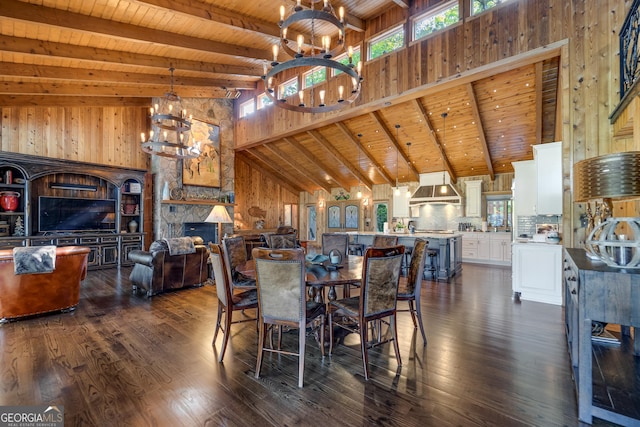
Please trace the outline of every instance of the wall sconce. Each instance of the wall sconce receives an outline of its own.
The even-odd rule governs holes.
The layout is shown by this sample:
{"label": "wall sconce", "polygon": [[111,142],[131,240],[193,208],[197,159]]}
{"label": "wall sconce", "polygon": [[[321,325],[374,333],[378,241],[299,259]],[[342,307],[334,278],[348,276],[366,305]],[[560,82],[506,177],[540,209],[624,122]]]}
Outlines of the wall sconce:
{"label": "wall sconce", "polygon": [[363,206],[368,206],[369,204],[369,198],[364,198],[363,202]]}
{"label": "wall sconce", "polygon": [[323,208],[324,206],[324,199],[320,199],[319,198],[318,203],[319,208]]}

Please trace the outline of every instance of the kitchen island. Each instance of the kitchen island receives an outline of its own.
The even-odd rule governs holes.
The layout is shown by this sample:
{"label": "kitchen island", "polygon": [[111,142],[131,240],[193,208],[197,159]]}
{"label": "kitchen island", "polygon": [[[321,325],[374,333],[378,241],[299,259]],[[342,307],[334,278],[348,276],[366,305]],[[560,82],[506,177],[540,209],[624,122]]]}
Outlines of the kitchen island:
{"label": "kitchen island", "polygon": [[[437,281],[448,281],[456,274],[462,270],[462,236],[460,233],[448,231],[438,232],[434,231],[432,232],[398,233],[354,232],[348,232],[351,242],[363,245],[365,248],[372,246],[373,240],[375,235],[390,235],[398,237],[398,244],[413,248],[416,237],[428,240],[428,250],[437,251],[437,264],[433,275]],[[432,274],[429,256],[425,262],[424,279],[432,279]]]}

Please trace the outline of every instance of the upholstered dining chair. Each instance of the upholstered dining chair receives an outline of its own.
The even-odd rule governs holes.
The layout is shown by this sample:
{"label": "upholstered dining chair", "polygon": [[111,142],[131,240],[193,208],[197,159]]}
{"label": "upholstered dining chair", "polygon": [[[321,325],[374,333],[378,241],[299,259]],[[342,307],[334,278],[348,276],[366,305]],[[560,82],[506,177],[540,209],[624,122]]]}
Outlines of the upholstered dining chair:
{"label": "upholstered dining chair", "polygon": [[398,237],[396,236],[382,235],[376,235],[374,236],[373,245],[371,246],[378,248],[383,248],[390,247],[398,245]]}
{"label": "upholstered dining chair", "polygon": [[322,233],[322,255],[329,255],[333,249],[339,252],[343,262],[346,262],[348,254],[349,235],[345,233]]}
{"label": "upholstered dining chair", "polygon": [[[210,254],[210,258],[215,279],[217,296],[218,296],[218,309],[216,325],[212,343],[215,347],[218,331],[222,330],[223,334],[223,340],[218,362],[222,363],[225,353],[230,333],[231,324],[252,321],[257,321],[258,313],[256,313],[256,317],[246,317],[240,320],[232,321],[233,311],[243,311],[247,309],[258,309],[257,293],[257,289],[252,289],[234,293],[232,289],[231,280],[221,246],[217,244],[209,243]],[[224,329],[221,324],[224,313]]]}
{"label": "upholstered dining chair", "polygon": [[[322,254],[328,256],[333,251],[339,252],[342,264],[346,263],[348,259],[349,249],[349,235],[345,233],[322,233]],[[345,284],[343,288],[343,293],[344,297],[350,296],[350,286],[360,287],[358,281],[350,284]]]}
{"label": "upholstered dining chair", "polygon": [[[303,388],[306,333],[306,326],[313,323],[316,319],[320,319],[320,350],[324,358],[325,304],[306,300],[306,272],[304,251],[300,248],[290,249],[254,248],[252,252],[256,270],[260,324],[258,353],[255,376],[259,379],[263,358],[264,351],[299,356],[299,373],[298,386]],[[282,326],[298,329],[298,352],[287,351],[282,349],[279,341],[277,348],[267,347],[265,343],[268,329],[276,326],[280,332]]]}
{"label": "upholstered dining chair", "polygon": [[242,236],[237,236],[235,237],[227,237],[222,240],[223,251],[229,276],[232,280],[232,287],[240,289],[256,289],[255,279],[248,277],[238,271],[237,267],[247,262],[248,258],[244,237]]}
{"label": "upholstered dining chair", "polygon": [[413,252],[410,263],[407,276],[400,279],[399,287],[397,297],[397,301],[404,301],[408,302],[408,310],[402,310],[398,309],[397,311],[409,311],[413,320],[414,328],[419,327],[422,335],[424,346],[427,342],[422,319],[420,299],[424,270],[428,241],[418,238],[414,241]]}
{"label": "upholstered dining chair", "polygon": [[[393,341],[397,364],[401,367],[401,360],[397,336],[396,312],[397,296],[402,259],[404,252],[404,245],[385,248],[367,248],[363,261],[363,277],[359,296],[330,301],[328,306],[330,339],[329,354],[333,352],[334,318],[338,320],[335,325],[348,331],[360,335],[365,380],[369,380],[368,353],[369,348],[388,342]],[[370,344],[368,337],[368,328],[369,322],[385,319],[389,319],[388,324],[392,337],[383,341],[379,340]]]}
{"label": "upholstered dining chair", "polygon": [[269,248],[278,249],[290,249],[298,247],[297,239],[295,233],[291,233],[289,234],[273,234],[269,235]]}

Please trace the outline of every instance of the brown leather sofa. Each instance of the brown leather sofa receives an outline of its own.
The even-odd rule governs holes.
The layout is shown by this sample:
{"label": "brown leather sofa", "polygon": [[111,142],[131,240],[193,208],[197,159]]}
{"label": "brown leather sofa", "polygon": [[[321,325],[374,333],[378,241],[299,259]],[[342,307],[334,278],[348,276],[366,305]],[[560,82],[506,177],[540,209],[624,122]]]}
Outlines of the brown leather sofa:
{"label": "brown leather sofa", "polygon": [[0,250],[0,322],[5,322],[12,319],[44,313],[63,310],[73,310],[79,302],[81,280],[85,279],[87,272],[87,262],[90,249],[86,247],[67,246],[69,247],[56,247],[56,258],[54,271],[49,273],[27,274],[14,274],[15,267],[12,249]]}
{"label": "brown leather sofa", "polygon": [[174,290],[192,286],[201,286],[208,280],[209,274],[208,259],[210,254],[201,237],[194,236],[186,238],[192,240],[195,251],[191,253],[170,255],[168,243],[164,240],[156,240],[150,246],[149,251],[135,250],[128,253],[129,260],[136,262],[129,276],[135,293],[139,287],[145,289],[148,297],[170,290]]}

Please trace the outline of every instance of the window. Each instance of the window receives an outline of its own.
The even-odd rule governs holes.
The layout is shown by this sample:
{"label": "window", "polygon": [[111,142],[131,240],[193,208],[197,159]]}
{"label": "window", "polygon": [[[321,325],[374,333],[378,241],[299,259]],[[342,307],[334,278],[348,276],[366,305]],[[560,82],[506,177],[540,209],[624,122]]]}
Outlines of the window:
{"label": "window", "polygon": [[372,39],[369,45],[369,50],[368,59],[374,59],[381,56],[404,47],[404,26],[400,26]]}
{"label": "window", "polygon": [[245,117],[254,113],[255,109],[254,99],[252,99],[245,102],[240,105],[240,118],[241,118]]}
{"label": "window", "polygon": [[315,205],[306,205],[307,213],[307,237],[306,235],[307,240],[314,241],[316,240],[317,218],[317,213]]}
{"label": "window", "polygon": [[[360,47],[358,47],[353,50],[352,64],[355,66],[361,61],[361,52]],[[334,58],[336,61],[344,65],[349,65],[349,60],[347,52],[340,55]],[[338,75],[343,72],[334,68],[333,73],[334,76]]]}
{"label": "window", "polygon": [[283,83],[279,86],[279,94],[278,99],[282,99],[295,94],[298,92],[298,81],[297,77],[289,80]]}
{"label": "window", "polygon": [[308,88],[316,84],[326,81],[326,67],[316,67],[311,70],[303,74],[303,87]]}
{"label": "window", "polygon": [[457,0],[454,2],[449,2],[443,6],[419,16],[415,19],[413,27],[413,40],[417,40],[435,32],[441,30],[454,24],[459,21],[459,4]]}
{"label": "window", "polygon": [[471,5],[471,14],[476,15],[501,4],[509,0],[472,0]]}
{"label": "window", "polygon": [[384,232],[384,223],[389,221],[388,214],[388,203],[384,202],[375,202],[374,205],[374,211],[375,219],[374,217],[375,225],[375,231],[380,232]]}
{"label": "window", "polygon": [[268,97],[269,96],[263,94],[263,95],[258,96],[257,101],[257,108],[258,110],[270,105],[273,104],[273,103],[272,99]]}
{"label": "window", "polygon": [[486,206],[487,220],[488,226],[493,227],[504,227],[511,228],[512,224],[512,200],[509,198],[494,198],[487,196]]}

